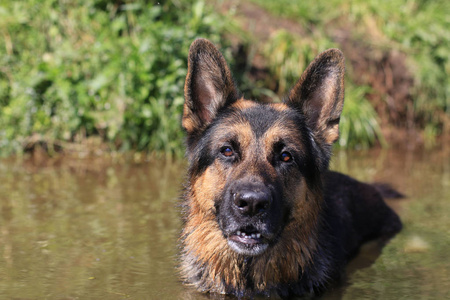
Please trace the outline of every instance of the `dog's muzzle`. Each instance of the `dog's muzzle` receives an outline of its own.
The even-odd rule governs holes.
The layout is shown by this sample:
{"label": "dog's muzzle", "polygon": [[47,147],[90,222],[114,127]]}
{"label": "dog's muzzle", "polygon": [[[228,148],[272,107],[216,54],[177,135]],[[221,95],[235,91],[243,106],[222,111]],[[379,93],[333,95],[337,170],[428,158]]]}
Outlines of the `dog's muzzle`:
{"label": "dog's muzzle", "polygon": [[221,226],[228,243],[232,250],[240,254],[248,256],[253,256],[261,254],[269,247],[270,241],[274,238],[273,230],[279,222],[277,222],[276,210],[274,210],[275,201],[272,190],[267,186],[262,183],[256,182],[237,182],[233,186],[229,187],[227,196],[224,204],[221,208]]}

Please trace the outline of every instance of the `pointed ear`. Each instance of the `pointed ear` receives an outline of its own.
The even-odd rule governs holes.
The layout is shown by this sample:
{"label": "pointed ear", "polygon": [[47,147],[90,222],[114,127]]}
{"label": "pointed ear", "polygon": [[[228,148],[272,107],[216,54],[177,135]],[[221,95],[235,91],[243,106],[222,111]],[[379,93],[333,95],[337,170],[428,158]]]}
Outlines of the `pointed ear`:
{"label": "pointed ear", "polygon": [[230,104],[237,100],[238,94],[231,73],[223,56],[212,43],[205,39],[197,39],[190,45],[188,64],[188,73],[186,78],[184,90],[185,98],[182,125],[189,135],[206,127],[215,117],[218,111],[225,106]]}
{"label": "pointed ear", "polygon": [[330,49],[319,54],[304,72],[299,80],[291,91],[288,98],[284,103],[299,110],[305,115],[307,126],[312,130],[317,138],[322,142],[329,145],[333,144],[338,139],[339,133],[339,123],[344,101],[344,76],[345,70],[343,53],[337,49]]}

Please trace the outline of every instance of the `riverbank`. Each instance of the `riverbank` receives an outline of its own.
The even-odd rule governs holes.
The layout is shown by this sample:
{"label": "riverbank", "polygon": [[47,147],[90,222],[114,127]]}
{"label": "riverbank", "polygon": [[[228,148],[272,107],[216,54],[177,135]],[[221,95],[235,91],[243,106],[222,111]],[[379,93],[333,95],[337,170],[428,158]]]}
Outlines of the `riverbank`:
{"label": "riverbank", "polygon": [[[150,5],[144,1],[136,1],[132,4],[91,0],[81,5],[65,2],[29,0],[22,2],[10,2],[0,5],[0,14],[6,16],[0,24],[0,56],[2,60],[0,71],[0,156],[45,150],[52,157],[59,153],[78,156],[132,152],[159,153],[174,157],[182,157],[184,136],[180,124],[183,101],[183,87],[187,66],[187,53],[190,43],[197,37],[209,38],[223,51],[234,72],[238,86],[247,98],[279,101],[317,53],[331,47],[341,47],[347,59],[346,100],[341,120],[339,145],[343,150],[390,146],[425,147],[431,148],[450,143],[448,81],[449,58],[438,49],[448,49],[449,39],[441,29],[446,20],[437,6],[448,7],[448,2],[424,3],[413,1],[401,11],[396,0],[391,6],[362,1],[314,2],[300,4],[259,0],[250,2],[233,0],[210,2],[184,0]],[[389,18],[395,19],[405,34],[397,34]],[[405,19],[415,19],[417,27],[405,27]],[[402,37],[412,39],[410,44],[401,42]],[[418,26],[427,22],[434,20],[431,26]]]}

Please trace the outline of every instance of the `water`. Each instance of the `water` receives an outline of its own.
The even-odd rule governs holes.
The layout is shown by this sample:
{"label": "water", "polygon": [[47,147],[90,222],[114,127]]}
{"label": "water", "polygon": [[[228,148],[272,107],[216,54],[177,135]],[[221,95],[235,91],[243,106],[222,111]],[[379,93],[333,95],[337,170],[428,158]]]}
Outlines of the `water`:
{"label": "water", "polygon": [[[177,205],[184,175],[185,163],[168,163],[156,161],[139,164],[107,163],[95,161],[72,161],[43,166],[7,161],[0,161],[0,299],[207,299],[210,298],[180,284],[176,271],[177,237],[181,225]],[[382,250],[376,242],[365,245],[359,256],[349,265],[347,282],[325,295],[326,299],[450,299],[450,157],[448,152],[440,151],[417,153],[388,151],[337,153],[333,159],[333,169],[340,170],[361,180],[389,182],[409,198],[388,202],[400,214],[405,228]]]}

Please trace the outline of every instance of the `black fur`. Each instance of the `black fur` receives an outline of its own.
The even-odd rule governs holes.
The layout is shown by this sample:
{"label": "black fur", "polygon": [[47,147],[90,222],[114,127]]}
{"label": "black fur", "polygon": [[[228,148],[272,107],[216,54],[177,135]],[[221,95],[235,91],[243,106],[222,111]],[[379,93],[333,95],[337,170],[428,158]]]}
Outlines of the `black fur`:
{"label": "black fur", "polygon": [[[320,54],[308,68],[281,105],[260,104],[240,99],[228,68],[222,56],[212,44],[204,40],[197,40],[191,47],[185,91],[186,100],[182,124],[187,133],[187,156],[190,164],[183,204],[184,226],[181,242],[181,271],[185,281],[202,291],[231,294],[238,297],[276,294],[283,297],[321,294],[332,282],[339,280],[347,262],[357,251],[362,242],[375,238],[389,238],[402,228],[398,217],[384,202],[382,196],[375,187],[357,181],[345,175],[328,171],[331,147],[338,136],[339,119],[343,104],[343,87],[344,65],[342,53],[334,48]],[[290,274],[298,274],[294,279]]]}

